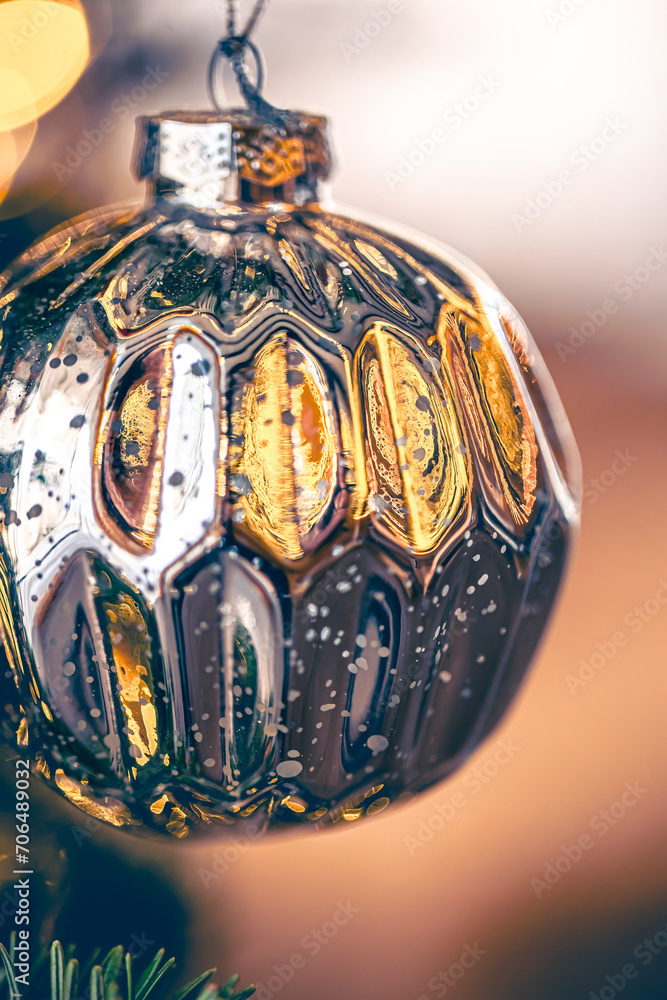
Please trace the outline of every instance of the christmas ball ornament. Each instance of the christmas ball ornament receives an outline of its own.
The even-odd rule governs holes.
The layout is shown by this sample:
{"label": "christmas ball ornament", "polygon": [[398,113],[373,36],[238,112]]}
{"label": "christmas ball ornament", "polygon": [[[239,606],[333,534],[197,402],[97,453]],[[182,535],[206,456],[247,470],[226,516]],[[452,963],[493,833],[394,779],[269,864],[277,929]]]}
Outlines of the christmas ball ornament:
{"label": "christmas ball ornament", "polygon": [[430,786],[453,771],[499,720],[529,664],[557,593],[577,516],[576,453],[554,388],[520,318],[489,279],[442,247],[340,214],[319,196],[331,166],[325,119],[302,113],[276,113],[257,96],[250,109],[141,118],[135,172],[149,183],[144,207],[89,214],[25,253],[0,280],[0,627],[5,671],[15,684],[22,713],[17,739],[50,784],[91,815],[132,831],[160,831],[179,838],[234,826],[318,828],[381,813],[392,800]]}

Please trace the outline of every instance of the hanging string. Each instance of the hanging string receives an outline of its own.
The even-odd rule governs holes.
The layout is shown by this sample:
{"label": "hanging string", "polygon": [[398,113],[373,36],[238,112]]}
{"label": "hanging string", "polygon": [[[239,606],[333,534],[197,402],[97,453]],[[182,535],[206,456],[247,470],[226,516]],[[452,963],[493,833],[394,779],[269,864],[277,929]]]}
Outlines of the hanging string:
{"label": "hanging string", "polygon": [[[240,90],[249,109],[260,116],[282,125],[286,123],[289,116],[288,112],[278,109],[264,99],[261,94],[264,81],[264,74],[262,58],[257,46],[251,41],[250,36],[255,29],[260,18],[268,6],[269,0],[256,0],[243,30],[238,32],[238,0],[227,0],[227,35],[218,41],[209,66],[208,83],[209,96],[214,107],[219,111],[224,111],[224,105],[219,102],[217,94],[217,83],[221,61],[229,61],[234,72]],[[249,52],[255,62],[255,83],[251,80],[246,61]]]}
{"label": "hanging string", "polygon": [[[268,6],[269,0],[256,0],[255,4],[252,10],[242,34],[247,38],[252,34],[260,18]],[[236,0],[228,0],[230,10],[236,6]]]}

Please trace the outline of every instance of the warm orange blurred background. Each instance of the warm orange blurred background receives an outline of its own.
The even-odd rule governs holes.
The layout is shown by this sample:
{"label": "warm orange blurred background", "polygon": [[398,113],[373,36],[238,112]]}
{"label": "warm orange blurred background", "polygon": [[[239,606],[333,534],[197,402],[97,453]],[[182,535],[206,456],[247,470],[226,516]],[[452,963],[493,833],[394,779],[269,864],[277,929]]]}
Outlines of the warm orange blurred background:
{"label": "warm orange blurred background", "polygon": [[[657,0],[423,0],[274,0],[257,34],[268,65],[267,95],[276,103],[331,115],[340,152],[336,199],[412,226],[456,247],[484,267],[523,314],[556,380],[582,453],[585,485],[582,534],[563,597],[529,679],[503,724],[456,778],[410,804],[343,831],[258,844],[151,845],[99,830],[94,839],[125,862],[167,877],[190,916],[173,912],[174,936],[185,944],[191,972],[214,964],[265,984],[257,999],[316,1000],[421,1000],[453,994],[461,1000],[612,1000],[656,1000],[667,997],[666,755],[667,599],[666,453],[667,139],[665,123],[667,8]],[[221,0],[5,0],[0,3],[0,254],[6,262],[45,229],[89,208],[141,194],[128,171],[135,115],[171,108],[206,106],[204,74],[214,38],[225,31]],[[495,762],[498,740],[512,748],[508,762]],[[78,823],[69,806],[57,805],[63,825]],[[153,937],[150,898],[142,910],[146,934]],[[123,882],[124,904],[134,906],[130,882]]]}

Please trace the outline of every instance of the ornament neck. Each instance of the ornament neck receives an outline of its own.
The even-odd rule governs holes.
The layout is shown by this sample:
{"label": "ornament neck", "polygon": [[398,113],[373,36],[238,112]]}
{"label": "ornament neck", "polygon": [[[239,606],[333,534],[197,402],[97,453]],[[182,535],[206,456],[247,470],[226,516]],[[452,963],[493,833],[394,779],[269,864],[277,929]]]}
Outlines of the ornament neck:
{"label": "ornament neck", "polygon": [[303,206],[319,200],[319,183],[329,177],[331,158],[325,118],[294,111],[285,125],[278,125],[246,110],[233,109],[228,111],[195,113],[177,112],[138,118],[134,170],[137,178],[147,180],[152,195],[179,204],[190,205],[201,211],[220,211],[231,205],[257,205],[281,203]]}

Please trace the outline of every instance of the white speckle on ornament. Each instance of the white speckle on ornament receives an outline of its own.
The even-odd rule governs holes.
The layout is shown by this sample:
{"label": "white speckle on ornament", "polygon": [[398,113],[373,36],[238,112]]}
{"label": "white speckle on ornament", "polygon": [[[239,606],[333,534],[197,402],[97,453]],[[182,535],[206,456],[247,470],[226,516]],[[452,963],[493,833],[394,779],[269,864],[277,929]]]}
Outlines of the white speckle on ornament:
{"label": "white speckle on ornament", "polygon": [[380,752],[388,748],[389,742],[388,740],[384,735],[376,734],[369,737],[367,741],[367,746],[374,752]]}
{"label": "white speckle on ornament", "polygon": [[299,774],[303,770],[303,766],[300,762],[293,760],[287,760],[279,763],[276,767],[276,771],[279,776],[285,778],[292,778]]}
{"label": "white speckle on ornament", "polygon": [[479,578],[478,583],[478,585],[483,586],[488,580],[489,579],[488,574],[484,574]]}
{"label": "white speckle on ornament", "polygon": [[207,767],[211,767],[215,765],[215,761],[214,758],[208,757],[210,758],[205,759],[203,763],[203,766]]}
{"label": "white speckle on ornament", "polygon": [[450,682],[452,678],[452,673],[446,670],[444,670],[439,672],[439,677],[442,682],[446,684]]}
{"label": "white speckle on ornament", "polygon": [[287,752],[287,756],[291,758],[297,758],[300,756],[300,752],[298,750],[292,749]]}
{"label": "white speckle on ornament", "polygon": [[348,593],[352,588],[352,584],[347,581],[339,581],[336,586],[337,590],[342,593]]}

